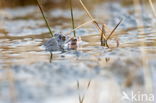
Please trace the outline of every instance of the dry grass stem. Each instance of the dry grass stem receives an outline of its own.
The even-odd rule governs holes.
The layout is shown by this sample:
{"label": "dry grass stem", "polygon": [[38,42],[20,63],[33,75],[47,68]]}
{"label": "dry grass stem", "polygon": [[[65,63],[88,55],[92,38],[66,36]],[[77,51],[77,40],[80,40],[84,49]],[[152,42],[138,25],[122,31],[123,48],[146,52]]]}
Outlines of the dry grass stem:
{"label": "dry grass stem", "polygon": [[100,37],[101,45],[103,45],[103,41],[106,41],[102,39],[105,39],[103,38],[104,34],[103,36],[104,32],[103,34],[104,30],[104,25],[102,25],[101,38]]}
{"label": "dry grass stem", "polygon": [[152,9],[153,14],[156,18],[156,11],[153,4],[152,0],[148,0],[150,5]]}
{"label": "dry grass stem", "polygon": [[80,28],[86,25],[95,21],[95,19],[94,19],[92,20],[91,20],[80,25],[71,31],[67,33],[67,35],[73,32],[74,31],[75,31]]}
{"label": "dry grass stem", "polygon": [[[87,14],[90,18],[91,20],[95,19],[93,17],[88,10],[82,1],[83,0],[79,0],[82,6],[86,12]],[[96,20],[92,23],[94,23],[99,31],[100,33],[102,31],[99,25]],[[105,37],[104,37],[105,39],[107,38]]]}
{"label": "dry grass stem", "polygon": [[120,21],[112,31],[109,35],[106,40],[110,39],[110,38],[118,27],[121,23],[123,20],[122,18]]}
{"label": "dry grass stem", "polygon": [[[108,41],[113,34],[117,28],[121,23],[123,20],[122,18],[120,21],[116,26],[111,32],[105,40],[104,35],[106,37],[105,31],[106,33],[105,29],[105,25],[102,25],[101,38],[101,46],[105,46],[109,48]],[[117,42],[117,48],[119,45],[119,41],[117,39],[116,44]]]}
{"label": "dry grass stem", "polygon": [[74,17],[73,13],[72,0],[70,0],[70,9],[71,13],[72,25],[74,36],[75,37],[76,37],[76,33],[74,29],[75,29]]}

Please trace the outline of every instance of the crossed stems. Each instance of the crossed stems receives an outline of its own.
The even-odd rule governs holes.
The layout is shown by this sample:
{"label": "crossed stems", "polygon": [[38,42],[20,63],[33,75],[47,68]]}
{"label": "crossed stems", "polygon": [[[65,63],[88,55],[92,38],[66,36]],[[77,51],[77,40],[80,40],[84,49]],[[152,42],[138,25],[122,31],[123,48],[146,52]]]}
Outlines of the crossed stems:
{"label": "crossed stems", "polygon": [[[88,10],[82,1],[83,0],[79,0],[81,4],[85,11],[86,11],[87,15],[91,20],[82,24],[74,29],[74,22],[73,15],[72,4],[71,0],[70,1],[71,13],[73,26],[73,30],[72,31],[67,34],[69,34],[73,32],[74,32],[74,36],[76,37],[75,30],[79,29],[80,28],[85,25],[89,24],[90,23],[94,23],[95,24],[97,29],[98,29],[99,33],[100,35],[101,33],[101,40],[100,38],[101,42],[101,46],[105,46],[109,48],[108,41],[115,31],[120,24],[121,24],[122,20],[122,18],[120,21],[116,26],[111,32],[108,36],[107,38],[106,35],[106,29],[108,29],[108,27],[104,24],[103,24],[101,29],[97,21],[93,17]],[[46,18],[43,10],[38,0],[35,1],[37,2],[39,9],[40,7],[40,10],[47,26],[52,37],[53,37],[53,33],[48,22],[47,18]],[[118,45],[118,42],[117,43]]]}
{"label": "crossed stems", "polygon": [[[109,48],[108,41],[113,34],[117,28],[121,23],[123,19],[120,20],[120,21],[116,26],[111,32],[108,36],[107,38],[106,35],[106,30],[104,30],[108,27],[104,24],[102,26],[102,30],[100,27],[98,23],[93,17],[88,10],[82,1],[83,0],[79,0],[82,6],[86,12],[86,13],[91,20],[93,20],[93,22],[96,26],[96,27],[101,35],[101,40],[100,38],[101,42],[101,46],[105,46]],[[116,41],[117,43],[118,45],[118,41]]]}

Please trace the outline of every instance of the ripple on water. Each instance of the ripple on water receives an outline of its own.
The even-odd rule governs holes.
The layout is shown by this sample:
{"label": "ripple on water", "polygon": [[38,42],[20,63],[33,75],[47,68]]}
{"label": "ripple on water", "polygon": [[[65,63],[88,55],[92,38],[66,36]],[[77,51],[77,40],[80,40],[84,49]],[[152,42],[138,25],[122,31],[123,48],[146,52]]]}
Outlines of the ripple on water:
{"label": "ripple on water", "polygon": [[[155,80],[154,74],[155,72],[155,62],[156,54],[155,56],[156,46],[156,35],[155,27],[152,27],[155,23],[153,16],[148,11],[149,9],[145,10],[145,14],[142,15],[143,22],[137,19],[138,14],[134,14],[134,8],[130,6],[131,7],[125,7],[119,4],[115,3],[101,3],[94,8],[90,10],[95,16],[100,23],[105,22],[112,29],[118,23],[120,18],[124,18],[125,19],[109,42],[111,48],[108,48],[100,46],[100,38],[99,34],[94,26],[90,24],[82,28],[77,30],[77,35],[81,37],[79,48],[76,50],[67,51],[63,53],[61,52],[57,52],[53,53],[53,58],[52,63],[47,63],[49,62],[50,54],[47,52],[45,52],[42,44],[50,38],[48,31],[40,14],[36,7],[29,6],[27,7],[12,9],[4,9],[4,11],[0,10],[0,14],[4,14],[0,18],[3,21],[0,25],[2,25],[0,28],[0,69],[0,80],[2,79],[0,86],[0,90],[3,96],[3,99],[0,98],[0,102],[9,99],[4,97],[9,97],[7,93],[9,88],[8,81],[5,80],[12,75],[14,76],[14,83],[19,101],[25,101],[29,103],[41,103],[46,103],[53,100],[50,99],[54,97],[53,101],[59,98],[57,103],[62,102],[63,98],[67,97],[67,101],[74,102],[68,97],[78,98],[75,97],[76,89],[75,84],[77,78],[87,83],[90,78],[96,79],[95,80],[94,88],[91,90],[98,90],[100,94],[103,90],[109,98],[111,93],[105,90],[115,89],[119,94],[122,88],[129,88],[131,89],[137,87],[141,88],[144,84],[143,80],[144,76],[143,71],[144,66],[143,64],[143,57],[149,59],[150,64],[148,70],[153,67],[153,80]],[[47,12],[50,24],[56,32],[68,33],[71,29],[69,10],[67,9],[55,8]],[[85,21],[90,20],[85,17],[85,12],[78,8],[74,9],[75,17],[77,24],[81,24]],[[10,72],[4,70],[3,66],[13,66]],[[118,38],[120,42],[120,46],[116,48],[116,43],[113,39]],[[3,72],[7,73],[8,77],[4,78]],[[104,100],[108,103],[108,101]]]}

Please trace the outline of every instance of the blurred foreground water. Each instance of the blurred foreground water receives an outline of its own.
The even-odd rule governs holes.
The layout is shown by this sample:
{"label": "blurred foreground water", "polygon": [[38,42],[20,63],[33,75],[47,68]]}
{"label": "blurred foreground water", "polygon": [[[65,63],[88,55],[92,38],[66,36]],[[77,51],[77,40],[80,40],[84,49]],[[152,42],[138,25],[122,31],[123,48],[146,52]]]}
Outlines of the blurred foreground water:
{"label": "blurred foreground water", "polygon": [[[156,61],[156,25],[155,18],[153,17],[151,9],[147,4],[143,5],[133,5],[125,6],[118,3],[98,3],[95,5],[91,5],[92,9],[89,9],[93,15],[100,23],[106,23],[112,30],[122,17],[124,20],[117,30],[116,34],[114,36],[109,42],[111,48],[100,47],[100,36],[94,25],[90,24],[77,30],[77,35],[82,37],[77,50],[68,51],[63,53],[59,52],[55,52],[53,58],[52,63],[49,63],[50,54],[44,51],[43,43],[49,39],[50,37],[48,30],[37,7],[33,6],[20,7],[16,8],[8,8],[0,9],[0,76],[0,103],[74,103],[78,103],[79,92],[82,96],[86,92],[85,103],[131,103],[131,100],[122,100],[123,91],[130,96],[132,91],[138,94],[146,93],[147,94],[155,94],[156,84],[155,85]],[[51,26],[56,33],[68,33],[71,29],[71,22],[69,9],[59,7],[55,7],[46,11],[47,16]],[[75,21],[77,26],[89,20],[82,8],[74,8],[74,13]],[[120,46],[118,48],[114,48],[116,45],[114,41],[114,38],[118,38],[120,42]],[[154,101],[133,101],[133,103],[154,103]],[[91,84],[88,90],[86,90],[86,85],[91,79]],[[77,80],[80,84],[80,90],[77,89]]]}

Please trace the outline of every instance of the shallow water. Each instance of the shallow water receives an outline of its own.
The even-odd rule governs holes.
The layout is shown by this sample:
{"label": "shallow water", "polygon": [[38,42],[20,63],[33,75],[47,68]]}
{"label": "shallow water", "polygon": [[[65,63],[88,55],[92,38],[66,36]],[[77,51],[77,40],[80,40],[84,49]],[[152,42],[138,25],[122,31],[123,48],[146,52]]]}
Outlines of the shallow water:
{"label": "shallow water", "polygon": [[[9,8],[0,10],[0,49],[0,69],[1,91],[6,92],[12,90],[7,88],[15,88],[11,96],[6,93],[0,93],[1,98],[0,103],[6,100],[9,102],[11,102],[4,97],[7,96],[19,103],[52,103],[57,101],[61,103],[64,101],[69,103],[74,101],[78,97],[74,86],[77,79],[85,82],[91,79],[93,80],[93,86],[90,92],[95,92],[97,88],[99,93],[98,102],[104,101],[108,103],[115,103],[110,101],[110,98],[99,96],[108,95],[112,95],[106,89],[111,89],[111,85],[113,85],[116,92],[120,94],[121,88],[127,91],[127,88],[132,85],[131,89],[136,87],[145,89],[143,88],[151,81],[142,80],[147,78],[155,80],[154,76],[148,74],[148,71],[144,72],[144,68],[149,69],[149,71],[154,71],[153,75],[155,74],[156,46],[156,32],[155,28],[156,23],[150,8],[146,5],[141,9],[139,5],[126,7],[117,3],[102,3],[94,5],[90,11],[100,23],[105,23],[112,30],[122,17],[124,20],[117,30],[115,34],[109,42],[111,48],[108,48],[100,46],[100,36],[95,26],[90,24],[77,30],[77,36],[80,36],[79,46],[76,51],[68,51],[63,53],[59,52],[55,52],[53,55],[52,64],[49,63],[50,54],[44,50],[43,43],[49,39],[50,35],[46,26],[37,7],[32,6],[10,9]],[[47,11],[48,18],[51,26],[56,33],[60,32],[65,34],[71,31],[71,26],[70,13],[69,9],[54,8]],[[77,26],[87,21],[89,21],[83,9],[74,8],[75,20]],[[115,38],[119,39],[120,44],[118,48],[116,48]],[[36,70],[35,68],[45,68],[45,71]],[[87,101],[92,101],[91,95],[89,95]],[[118,97],[114,96],[114,101],[118,100]],[[141,11],[139,12],[135,11],[135,7]],[[56,68],[56,72],[55,70],[50,71],[51,68]],[[100,92],[100,89],[104,91],[104,94]],[[18,70],[21,72],[16,72],[16,69]],[[73,68],[77,70],[72,71]],[[62,84],[60,88],[57,87]],[[25,91],[26,87],[29,89]],[[23,91],[23,95],[19,95],[22,93]],[[11,70],[7,68],[12,68]],[[11,83],[7,81],[8,79]],[[143,76],[147,74],[147,76]],[[117,102],[121,103],[121,101]]]}

